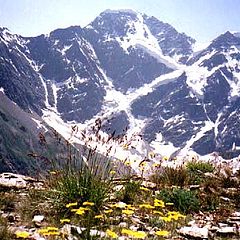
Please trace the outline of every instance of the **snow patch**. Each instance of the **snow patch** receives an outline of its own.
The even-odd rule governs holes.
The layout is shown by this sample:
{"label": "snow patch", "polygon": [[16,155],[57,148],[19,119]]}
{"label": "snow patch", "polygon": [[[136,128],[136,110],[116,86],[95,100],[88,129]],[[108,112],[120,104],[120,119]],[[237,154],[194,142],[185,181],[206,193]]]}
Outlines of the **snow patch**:
{"label": "snow patch", "polygon": [[5,94],[4,89],[3,87],[0,87],[0,92],[3,92],[1,93]]}
{"label": "snow patch", "polygon": [[113,12],[113,14],[126,13],[135,14],[139,14],[137,12],[131,9],[120,9],[116,10],[112,9],[107,9],[102,13],[108,13],[112,14]]}
{"label": "snow patch", "polygon": [[[157,40],[152,34],[148,27],[144,23],[144,21],[142,15],[138,13],[137,16],[137,20],[135,21],[129,21],[128,25],[129,29],[125,37],[117,37],[115,38],[126,53],[129,54],[128,48],[132,47],[141,48],[146,51],[153,57],[157,59],[160,62],[175,70],[180,68],[182,66],[181,65],[177,63],[174,59],[168,56],[164,56],[159,45]],[[106,38],[106,42],[112,39]]]}
{"label": "snow patch", "polygon": [[199,130],[197,134],[192,136],[190,140],[186,143],[185,147],[181,150],[181,153],[187,153],[191,148],[191,147],[194,143],[195,142],[202,138],[206,132],[207,132],[214,128],[214,126],[213,122],[209,121],[205,121],[204,123],[205,125]]}
{"label": "snow patch", "polygon": [[196,52],[194,53],[199,52],[200,52],[208,47],[211,43],[212,42],[196,42],[193,46],[193,52]]}
{"label": "snow patch", "polygon": [[67,54],[66,53],[72,46],[72,44],[68,45],[65,45],[61,51],[61,53],[63,56]]}
{"label": "snow patch", "polygon": [[163,156],[167,156],[168,158],[175,152],[179,150],[179,148],[176,148],[171,142],[167,143],[164,143],[162,134],[160,133],[156,133],[156,137],[154,141],[152,141],[150,145],[153,149],[153,152],[160,154]]}

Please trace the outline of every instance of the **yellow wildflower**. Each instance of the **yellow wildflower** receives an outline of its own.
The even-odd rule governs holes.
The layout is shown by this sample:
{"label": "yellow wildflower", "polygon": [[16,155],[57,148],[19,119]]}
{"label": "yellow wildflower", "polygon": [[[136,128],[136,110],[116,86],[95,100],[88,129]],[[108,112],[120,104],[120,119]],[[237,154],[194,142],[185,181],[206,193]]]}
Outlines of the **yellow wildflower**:
{"label": "yellow wildflower", "polygon": [[127,204],[125,207],[130,210],[135,210],[136,208],[131,205],[132,204]]}
{"label": "yellow wildflower", "polygon": [[98,219],[103,219],[105,217],[101,214],[99,215],[97,215],[93,218]]}
{"label": "yellow wildflower", "polygon": [[168,213],[168,217],[175,220],[178,220],[178,218],[184,218],[186,217],[178,212],[174,211],[169,211]]}
{"label": "yellow wildflower", "polygon": [[56,227],[47,227],[47,230],[50,231],[58,231],[58,228]]}
{"label": "yellow wildflower", "polygon": [[16,237],[19,238],[28,238],[30,235],[31,234],[25,231],[19,231],[15,233]]}
{"label": "yellow wildflower", "polygon": [[77,206],[79,204],[76,202],[72,202],[74,203],[70,203],[66,204],[66,208],[71,208],[69,207]]}
{"label": "yellow wildflower", "polygon": [[149,189],[141,186],[140,189],[140,190],[149,191],[151,191]]}
{"label": "yellow wildflower", "polygon": [[170,202],[166,203],[166,205],[171,206],[175,204],[173,203]]}
{"label": "yellow wildflower", "polygon": [[141,208],[154,209],[154,206],[153,206],[149,204],[140,204],[139,207]]}
{"label": "yellow wildflower", "polygon": [[70,219],[60,219],[60,223],[63,223],[61,224],[65,223],[69,223],[70,221]]}
{"label": "yellow wildflower", "polygon": [[71,212],[75,212],[79,210],[80,209],[71,209]]}
{"label": "yellow wildflower", "polygon": [[155,153],[153,152],[149,152],[149,158],[154,158],[155,157]]}
{"label": "yellow wildflower", "polygon": [[161,208],[165,207],[165,205],[163,201],[158,199],[154,199],[154,206],[157,207],[163,207]]}
{"label": "yellow wildflower", "polygon": [[161,231],[156,231],[155,234],[159,236],[164,236],[162,237],[167,236],[169,235],[169,232],[165,230],[159,230]]}
{"label": "yellow wildflower", "polygon": [[148,164],[145,162],[141,162],[143,163],[139,164],[139,167],[144,167]]}
{"label": "yellow wildflower", "polygon": [[83,207],[79,207],[79,209],[77,210],[89,211],[90,209],[91,208]]}
{"label": "yellow wildflower", "polygon": [[163,215],[163,213],[159,211],[154,210],[153,213],[156,214]]}
{"label": "yellow wildflower", "polygon": [[165,222],[171,222],[171,216],[167,216],[169,217],[161,217],[159,218]]}
{"label": "yellow wildflower", "polygon": [[129,145],[127,144],[125,144],[121,147],[125,150],[128,150]]}
{"label": "yellow wildflower", "polygon": [[117,172],[113,170],[109,172],[111,173],[109,174],[113,175]]}
{"label": "yellow wildflower", "polygon": [[107,235],[112,238],[118,238],[118,235],[114,232],[108,229],[106,232]]}
{"label": "yellow wildflower", "polygon": [[59,233],[58,228],[54,227],[49,227],[42,229],[38,230],[38,233],[43,235],[45,236],[56,235],[54,236],[59,235],[60,235],[60,231]]}
{"label": "yellow wildflower", "polygon": [[84,201],[82,205],[85,206],[94,206],[94,204],[95,203],[91,202],[86,201],[85,203]]}
{"label": "yellow wildflower", "polygon": [[38,232],[39,234],[43,234],[48,232],[48,229],[46,228],[42,229],[39,229]]}
{"label": "yellow wildflower", "polygon": [[133,210],[125,209],[127,210],[122,210],[122,213],[129,215],[131,215],[135,212]]}
{"label": "yellow wildflower", "polygon": [[104,210],[104,213],[109,214],[107,213],[112,213],[114,211],[111,209],[107,209],[109,210]]}
{"label": "yellow wildflower", "polygon": [[86,212],[85,211],[81,209],[77,209],[76,214],[81,215],[82,215]]}
{"label": "yellow wildflower", "polygon": [[130,161],[126,161],[124,164],[127,166],[130,166]]}
{"label": "yellow wildflower", "polygon": [[148,235],[144,232],[140,231],[135,231],[127,229],[122,229],[122,234],[128,234],[126,235],[136,238],[143,239]]}
{"label": "yellow wildflower", "polygon": [[48,236],[52,236],[50,235],[55,236],[59,236],[60,234],[60,232],[56,231],[51,231],[49,232],[44,233],[41,235]]}

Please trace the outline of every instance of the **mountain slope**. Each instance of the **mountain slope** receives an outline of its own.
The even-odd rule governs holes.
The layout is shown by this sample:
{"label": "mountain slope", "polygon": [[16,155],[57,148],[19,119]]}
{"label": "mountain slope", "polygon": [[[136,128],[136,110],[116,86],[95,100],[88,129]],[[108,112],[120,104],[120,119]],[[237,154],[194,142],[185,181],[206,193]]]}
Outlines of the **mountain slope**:
{"label": "mountain slope", "polygon": [[107,76],[111,79],[116,89],[125,92],[132,88],[136,88],[141,87],[143,84],[151,82],[155,78],[163,74],[169,73],[171,71],[176,68],[176,64],[169,58],[162,54],[156,38],[154,38],[149,29],[145,23],[142,15],[132,11],[105,11],[84,29],[86,37],[91,43],[94,48],[103,68],[106,72]]}
{"label": "mountain slope", "polygon": [[[97,120],[101,118],[102,130],[110,134],[131,136],[142,135],[141,141],[149,142],[150,148],[163,154],[166,146],[170,151],[164,154],[183,153],[191,149],[202,155],[214,152],[224,153],[229,152],[231,157],[239,155],[240,143],[239,99],[240,95],[240,39],[238,35],[227,31],[212,41],[208,47],[198,52],[193,52],[194,39],[155,18],[130,10],[106,10],[84,28],[77,26],[55,30],[48,35],[26,38],[9,33],[6,29],[1,29],[0,42],[0,85],[8,97],[24,110],[30,112],[35,112],[54,128],[58,129],[68,140],[73,124],[85,132],[90,132]],[[78,142],[81,134],[77,132],[74,141]],[[162,150],[156,148],[161,145]]]}
{"label": "mountain slope", "polygon": [[44,98],[44,90],[43,85],[41,82],[41,78],[35,70],[32,65],[32,61],[27,55],[25,46],[23,38],[17,35],[13,35],[5,28],[0,28],[0,86],[3,87],[5,92],[7,96],[25,110],[33,110],[39,113],[41,112],[41,109],[45,107]]}
{"label": "mountain slope", "polygon": [[[25,174],[32,174],[46,168],[47,164],[49,168],[50,161],[55,157],[53,152],[57,149],[57,144],[55,145],[53,135],[49,127],[43,123],[41,118],[36,114],[31,114],[24,111],[7,97],[1,90],[0,92],[0,172],[8,171],[12,171]],[[40,135],[44,136],[45,141],[41,141]]]}

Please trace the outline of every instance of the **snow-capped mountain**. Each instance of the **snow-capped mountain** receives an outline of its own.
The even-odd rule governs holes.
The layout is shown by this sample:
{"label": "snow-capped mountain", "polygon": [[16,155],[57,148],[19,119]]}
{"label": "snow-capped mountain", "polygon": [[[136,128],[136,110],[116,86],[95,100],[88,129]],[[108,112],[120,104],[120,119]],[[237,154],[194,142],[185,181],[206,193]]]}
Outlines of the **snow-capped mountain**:
{"label": "snow-capped mountain", "polygon": [[[157,19],[131,10],[106,10],[84,28],[77,26],[56,30],[47,35],[41,35],[37,37],[27,38],[12,34],[5,28],[0,28],[0,86],[6,96],[24,110],[30,112],[35,112],[39,115],[52,127],[68,138],[71,131],[67,129],[73,124],[82,129],[87,128],[95,123],[96,119],[102,119],[102,130],[108,133],[132,135],[138,134],[142,136],[143,140],[148,142],[148,148],[168,154],[183,152],[192,149],[202,155],[218,151],[222,154],[228,152],[235,156],[239,154],[240,138],[240,122],[239,118],[240,98],[240,39],[237,33],[226,32],[215,39],[205,48],[198,52],[193,52],[195,40],[183,33],[179,33],[172,26]],[[77,135],[74,141],[78,142]]]}

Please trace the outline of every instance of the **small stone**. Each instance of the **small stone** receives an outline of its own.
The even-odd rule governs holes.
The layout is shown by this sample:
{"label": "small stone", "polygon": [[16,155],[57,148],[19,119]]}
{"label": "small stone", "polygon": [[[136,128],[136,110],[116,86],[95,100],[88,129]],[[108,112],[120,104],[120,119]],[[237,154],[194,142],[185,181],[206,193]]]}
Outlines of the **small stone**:
{"label": "small stone", "polygon": [[225,223],[218,223],[219,227],[222,228],[227,227],[229,225]]}
{"label": "small stone", "polygon": [[233,212],[231,216],[235,217],[239,217],[240,219],[240,212],[234,212],[234,214]]}
{"label": "small stone", "polygon": [[231,227],[227,226],[228,227],[223,227],[218,230],[217,229],[217,234],[220,235],[235,235],[236,233],[236,228],[235,227]]}
{"label": "small stone", "polygon": [[148,188],[152,188],[152,189],[156,187],[156,184],[152,182],[148,181],[143,181],[141,185],[144,187]]}
{"label": "small stone", "polygon": [[191,185],[189,186],[190,190],[196,190],[200,188],[200,185]]}
{"label": "small stone", "polygon": [[115,191],[119,191],[123,189],[124,187],[124,185],[117,185],[112,189]]}
{"label": "small stone", "polygon": [[121,236],[117,238],[119,239],[117,240],[125,240],[129,239],[125,236]]}
{"label": "small stone", "polygon": [[106,236],[105,232],[97,230],[92,229],[91,231],[90,229],[90,236],[97,236],[101,238],[105,237]]}
{"label": "small stone", "polygon": [[225,197],[222,197],[221,195],[220,199],[226,202],[230,202],[231,200],[229,198]]}
{"label": "small stone", "polygon": [[233,221],[240,221],[240,217],[236,216],[237,217],[233,216],[230,216],[229,219]]}
{"label": "small stone", "polygon": [[35,222],[40,223],[44,220],[44,216],[42,215],[36,215],[34,216],[32,221]]}
{"label": "small stone", "polygon": [[136,226],[132,225],[128,228],[134,231],[138,231],[138,227]]}
{"label": "small stone", "polygon": [[228,223],[230,226],[238,226],[239,229],[240,226],[240,221],[233,220],[229,220]]}
{"label": "small stone", "polygon": [[192,226],[196,224],[196,222],[197,221],[193,220],[187,223],[189,224],[186,225]]}
{"label": "small stone", "polygon": [[177,232],[180,234],[184,236],[189,237],[204,239],[208,239],[208,229],[206,228],[201,228],[194,226],[192,227],[183,227]]}
{"label": "small stone", "polygon": [[125,228],[129,225],[125,222],[121,222],[119,225],[120,228]]}

